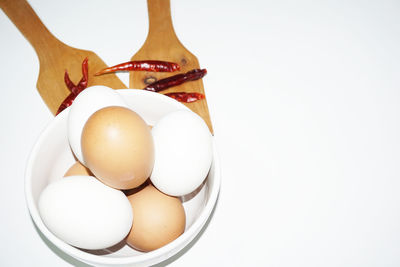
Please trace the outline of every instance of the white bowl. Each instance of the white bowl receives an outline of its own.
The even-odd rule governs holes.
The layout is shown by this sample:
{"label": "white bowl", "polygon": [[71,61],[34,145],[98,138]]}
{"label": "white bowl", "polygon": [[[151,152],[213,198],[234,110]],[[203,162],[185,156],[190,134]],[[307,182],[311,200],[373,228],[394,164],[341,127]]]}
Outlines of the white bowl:
{"label": "white bowl", "polygon": [[[55,236],[44,224],[40,216],[37,205],[40,194],[45,187],[54,180],[60,179],[66,171],[75,161],[68,142],[67,133],[67,118],[69,110],[68,108],[62,112],[48,125],[39,138],[30,155],[27,166],[25,177],[25,192],[27,204],[32,218],[40,232],[57,247],[66,254],[86,263],[97,266],[119,266],[123,265],[140,266],[147,266],[159,263],[175,255],[192,241],[204,226],[211,214],[218,197],[220,185],[220,177],[218,160],[214,144],[214,159],[209,173],[205,181],[200,188],[190,195],[182,198],[187,218],[185,233],[172,242],[159,249],[145,253],[137,251],[122,243],[111,248],[99,251],[93,251],[81,250],[66,243]],[[148,124],[152,125],[165,114],[180,109],[188,109],[186,106],[166,96],[148,91],[132,89],[117,90],[133,110],[143,117]]]}

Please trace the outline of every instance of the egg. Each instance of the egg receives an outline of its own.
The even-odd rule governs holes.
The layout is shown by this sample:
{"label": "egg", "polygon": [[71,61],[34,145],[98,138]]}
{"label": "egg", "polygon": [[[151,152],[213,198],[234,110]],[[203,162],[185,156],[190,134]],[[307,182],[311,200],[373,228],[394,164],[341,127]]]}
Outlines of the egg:
{"label": "egg", "polygon": [[158,190],[152,185],[148,185],[139,191],[133,194],[128,196],[134,216],[133,226],[126,239],[127,244],[134,248],[134,249],[146,252],[157,249],[171,242],[180,236],[184,231],[186,218],[183,206],[179,198],[170,196],[163,193]]}
{"label": "egg", "polygon": [[167,114],[163,117],[154,125],[152,129],[155,151],[155,161],[153,170],[150,177],[152,183],[162,192],[174,196],[182,196],[190,193],[200,186],[207,176],[212,162],[212,136],[206,124],[202,118],[193,112],[186,110],[179,110]]}
{"label": "egg", "polygon": [[95,112],[88,120],[83,129],[81,143],[83,157],[86,165],[99,180],[112,187],[119,189],[131,189],[143,184],[150,175],[154,164],[154,147],[153,140],[150,129],[143,119],[135,112],[127,108],[115,106],[101,109]]}
{"label": "egg", "polygon": [[88,168],[83,165],[78,161],[77,161],[70,167],[64,175],[64,177],[70,176],[81,175],[93,176],[93,175]]}
{"label": "egg", "polygon": [[105,86],[93,86],[87,88],[78,94],[71,106],[68,116],[68,139],[72,150],[78,160],[85,165],[82,154],[81,147],[81,136],[84,125],[88,119],[95,111],[108,106],[120,106],[127,107],[127,105],[122,97],[114,90]]}
{"label": "egg", "polygon": [[92,176],[71,176],[66,179],[61,179],[49,184],[41,193],[38,204],[40,215],[44,223],[53,234],[65,242],[76,247],[86,249],[103,249],[114,245],[122,241],[128,234],[132,226],[133,216],[131,205],[124,193],[119,190],[114,189],[105,185]]}

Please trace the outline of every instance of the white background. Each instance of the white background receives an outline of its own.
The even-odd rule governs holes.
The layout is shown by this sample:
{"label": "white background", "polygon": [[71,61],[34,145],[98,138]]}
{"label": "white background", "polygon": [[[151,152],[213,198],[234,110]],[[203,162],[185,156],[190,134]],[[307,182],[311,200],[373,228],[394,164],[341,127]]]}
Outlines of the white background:
{"label": "white background", "polygon": [[[201,66],[208,70],[204,83],[222,167],[222,185],[217,207],[207,228],[192,245],[165,264],[177,266],[400,266],[400,1],[216,1],[210,0],[196,1],[170,0],[174,26],[180,41],[199,59]],[[39,62],[34,50],[4,14],[0,10],[0,162],[1,166],[0,183],[0,266],[67,266],[80,264],[47,245],[36,231],[26,208],[23,189],[25,165],[30,151],[40,133],[53,117],[36,91]],[[44,23],[57,38],[71,46],[94,51],[109,65],[127,61],[143,45],[148,29],[146,1],[72,0],[68,1],[30,0],[31,4]],[[128,74],[122,73],[119,77],[128,85]]]}

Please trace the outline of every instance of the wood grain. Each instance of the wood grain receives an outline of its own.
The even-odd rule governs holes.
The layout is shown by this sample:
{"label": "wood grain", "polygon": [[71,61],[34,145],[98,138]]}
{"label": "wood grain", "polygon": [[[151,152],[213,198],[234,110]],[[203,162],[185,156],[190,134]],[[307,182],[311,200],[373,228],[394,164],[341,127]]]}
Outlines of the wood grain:
{"label": "wood grain", "polygon": [[116,89],[122,89],[126,87],[118,77],[114,74],[99,76],[94,76],[95,72],[107,67],[101,58],[91,51],[74,48],[65,44],[52,35],[39,18],[26,0],[0,0],[0,6],[5,13],[35,49],[39,59],[40,67],[37,83],[37,88],[44,101],[54,115],[61,103],[70,92],[65,85],[64,80],[64,73],[66,69],[69,72],[71,79],[74,83],[78,83],[82,76],[81,67],[81,62],[88,56],[89,72],[89,79],[88,86],[99,85],[104,85]]}
{"label": "wood grain", "polygon": [[[187,72],[187,71],[200,68],[199,60],[188,50],[184,47],[177,37],[173,27],[170,8],[170,0],[147,0],[149,20],[149,31],[146,39],[143,45],[135,55],[130,60],[161,60],[175,62],[179,64],[181,68],[180,72],[168,73],[140,72],[130,72],[130,88],[142,89],[150,83],[162,78],[170,76],[174,74]],[[213,130],[206,99],[190,103],[185,104],[186,106],[201,116],[204,120],[213,134]],[[196,92],[205,94],[204,90],[203,81],[199,80],[185,83],[179,86],[174,87],[162,92],[163,93],[183,91],[188,92]]]}

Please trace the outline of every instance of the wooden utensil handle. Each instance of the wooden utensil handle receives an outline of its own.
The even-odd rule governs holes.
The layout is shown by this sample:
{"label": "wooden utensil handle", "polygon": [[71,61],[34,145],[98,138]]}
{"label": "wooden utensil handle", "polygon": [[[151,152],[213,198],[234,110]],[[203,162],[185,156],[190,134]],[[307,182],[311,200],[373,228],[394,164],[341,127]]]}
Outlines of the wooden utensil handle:
{"label": "wooden utensil handle", "polygon": [[55,38],[45,26],[29,4],[26,0],[0,0],[0,6],[5,13],[9,18],[16,26],[25,37],[31,44],[34,48],[36,52],[39,56],[44,53],[48,47],[61,42]]}
{"label": "wooden utensil handle", "polygon": [[[147,37],[148,41],[155,42],[161,41],[172,38],[177,40],[178,39],[175,33],[172,22],[170,4],[170,0],[147,0],[148,11],[149,21],[149,31]],[[168,36],[165,35],[168,34]]]}

